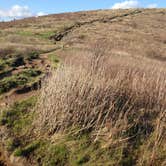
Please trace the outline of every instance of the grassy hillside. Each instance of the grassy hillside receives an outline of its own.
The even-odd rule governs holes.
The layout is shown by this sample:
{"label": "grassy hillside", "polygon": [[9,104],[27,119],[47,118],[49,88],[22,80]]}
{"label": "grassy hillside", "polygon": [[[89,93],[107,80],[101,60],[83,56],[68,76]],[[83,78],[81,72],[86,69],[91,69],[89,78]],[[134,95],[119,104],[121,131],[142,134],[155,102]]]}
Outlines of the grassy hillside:
{"label": "grassy hillside", "polygon": [[138,10],[102,10],[85,12],[69,13],[60,14],[0,23],[0,128],[0,165],[40,165],[44,166],[67,165],[90,165],[130,166],[134,165],[141,166],[157,166],[166,164],[166,88],[166,9],[140,9]]}

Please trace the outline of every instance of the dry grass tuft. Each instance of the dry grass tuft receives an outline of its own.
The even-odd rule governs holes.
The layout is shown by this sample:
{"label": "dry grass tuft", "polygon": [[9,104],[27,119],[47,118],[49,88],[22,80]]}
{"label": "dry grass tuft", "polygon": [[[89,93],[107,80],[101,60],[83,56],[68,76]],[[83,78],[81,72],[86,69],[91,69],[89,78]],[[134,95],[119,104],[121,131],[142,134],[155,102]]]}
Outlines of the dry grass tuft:
{"label": "dry grass tuft", "polygon": [[[42,88],[39,102],[37,106],[37,111],[39,115],[37,122],[40,132],[50,134],[52,135],[58,132],[63,133],[71,132],[73,128],[75,132],[74,134],[85,132],[91,133],[92,138],[94,141],[102,139],[106,142],[104,146],[107,147],[111,146],[116,147],[122,145],[132,146],[134,148],[137,144],[142,145],[147,144],[146,148],[144,147],[142,151],[144,151],[152,145],[152,150],[147,153],[151,160],[147,160],[146,155],[139,160],[139,164],[147,164],[156,162],[157,153],[159,153],[156,148],[160,149],[165,138],[165,130],[163,122],[161,119],[165,119],[166,99],[166,73],[158,68],[151,70],[152,69],[147,67],[142,69],[140,66],[134,68],[129,64],[125,66],[119,66],[114,64],[115,60],[111,61],[109,57],[105,52],[106,47],[102,46],[102,48],[97,45],[91,55],[87,55],[84,61],[79,65],[77,65],[73,62],[64,63],[55,71],[54,71],[44,80]],[[149,140],[148,144],[143,141]],[[154,139],[150,139],[153,135]]]}

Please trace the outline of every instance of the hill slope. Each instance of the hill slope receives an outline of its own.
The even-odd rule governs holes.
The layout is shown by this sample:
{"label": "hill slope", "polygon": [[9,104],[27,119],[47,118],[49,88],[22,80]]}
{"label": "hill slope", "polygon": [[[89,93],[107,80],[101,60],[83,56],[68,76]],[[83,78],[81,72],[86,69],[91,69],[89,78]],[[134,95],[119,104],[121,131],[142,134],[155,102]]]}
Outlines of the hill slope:
{"label": "hill slope", "polygon": [[[166,9],[140,9],[136,10],[105,10],[60,14],[0,23],[0,111],[2,112],[1,119],[1,138],[2,150],[7,149],[7,159],[1,162],[8,165],[12,164],[33,165],[100,165],[104,162],[107,165],[150,165],[165,164],[166,150],[166,144],[164,143],[165,135],[166,83]],[[13,162],[8,160],[11,155],[18,156],[22,156],[21,158],[13,157]],[[64,64],[64,68],[59,64]],[[143,157],[139,156],[144,153]],[[6,154],[2,154],[3,158]]]}

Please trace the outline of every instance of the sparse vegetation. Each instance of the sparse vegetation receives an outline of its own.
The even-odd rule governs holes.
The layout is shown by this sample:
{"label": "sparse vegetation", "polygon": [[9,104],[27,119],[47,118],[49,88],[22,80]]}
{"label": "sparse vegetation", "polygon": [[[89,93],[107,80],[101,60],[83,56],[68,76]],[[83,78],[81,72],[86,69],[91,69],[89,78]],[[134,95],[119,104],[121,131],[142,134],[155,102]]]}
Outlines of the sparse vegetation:
{"label": "sparse vegetation", "polygon": [[63,14],[0,23],[0,44],[0,134],[2,139],[0,141],[0,149],[4,144],[4,149],[0,150],[0,161],[5,149],[14,161],[18,160],[22,158],[26,163],[21,165],[62,166],[69,165],[73,166],[86,165],[94,166],[98,165],[123,166],[153,166],[166,166],[166,131],[165,127],[166,117],[166,89],[165,52],[164,33],[166,25],[165,16],[165,9],[132,9],[128,10],[104,10]]}
{"label": "sparse vegetation", "polygon": [[13,75],[9,77],[3,78],[5,79],[0,80],[0,94],[7,92],[12,89],[15,88],[26,85],[33,83],[37,80],[38,76],[42,75],[40,70],[30,69],[26,69],[28,70],[25,70],[15,75]]}
{"label": "sparse vegetation", "polygon": [[[13,51],[13,53],[9,52],[6,51],[6,56],[0,58],[0,94],[6,93],[12,89],[16,88],[20,88],[22,86],[26,86],[38,81],[40,76],[42,73],[42,71],[38,69],[33,66],[33,61],[39,58],[39,53],[36,51],[27,51],[27,53],[17,53]],[[28,64],[29,64],[29,68],[28,70],[26,66]]]}

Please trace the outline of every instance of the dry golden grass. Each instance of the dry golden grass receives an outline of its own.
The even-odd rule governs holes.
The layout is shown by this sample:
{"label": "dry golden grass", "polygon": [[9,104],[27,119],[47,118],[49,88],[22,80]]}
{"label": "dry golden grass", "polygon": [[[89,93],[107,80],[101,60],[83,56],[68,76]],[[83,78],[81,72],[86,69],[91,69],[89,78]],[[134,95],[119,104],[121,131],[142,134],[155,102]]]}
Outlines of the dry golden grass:
{"label": "dry golden grass", "polygon": [[[83,133],[90,135],[91,143],[100,141],[103,147],[109,154],[114,149],[123,150],[119,153],[115,154],[116,158],[115,166],[122,162],[131,164],[130,157],[135,165],[148,166],[156,166],[160,165],[165,166],[166,162],[166,127],[166,73],[165,69],[166,65],[166,40],[165,36],[166,26],[166,9],[161,9],[141,10],[103,10],[87,12],[70,13],[33,18],[26,19],[4,23],[0,23],[0,56],[8,54],[12,54],[13,51],[17,51],[23,54],[29,51],[36,50],[40,52],[49,52],[49,54],[41,54],[45,59],[52,54],[56,55],[60,58],[61,63],[56,71],[52,70],[43,80],[41,92],[36,109],[38,116],[34,123],[34,127],[39,133],[40,139],[44,135],[47,140],[52,141],[53,136],[80,135]],[[50,40],[52,36],[60,35],[60,41],[54,40]],[[38,137],[33,134],[34,139]]]}
{"label": "dry golden grass", "polygon": [[84,132],[91,133],[92,141],[104,140],[104,144],[103,147],[109,147],[128,146],[133,148],[133,150],[137,143],[140,149],[138,153],[135,157],[138,165],[154,165],[157,163],[164,164],[165,150],[165,145],[164,141],[166,138],[165,132],[166,104],[166,73],[161,66],[161,68],[152,68],[148,66],[141,68],[145,65],[141,64],[133,67],[132,64],[120,65],[116,64],[116,59],[112,60],[110,55],[106,54],[109,49],[107,45],[101,45],[97,44],[90,55],[85,55],[79,59],[81,63],[76,60],[68,61],[63,64],[55,71],[50,74],[43,83],[41,94],[37,108],[37,112],[39,116],[35,124],[40,132],[51,135],[59,133],[67,134],[74,131],[73,135]]}

